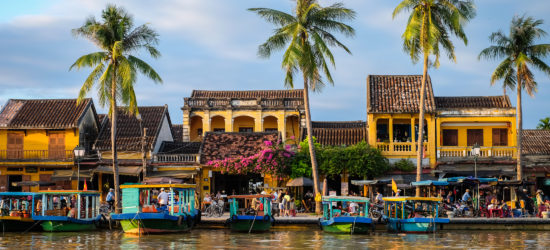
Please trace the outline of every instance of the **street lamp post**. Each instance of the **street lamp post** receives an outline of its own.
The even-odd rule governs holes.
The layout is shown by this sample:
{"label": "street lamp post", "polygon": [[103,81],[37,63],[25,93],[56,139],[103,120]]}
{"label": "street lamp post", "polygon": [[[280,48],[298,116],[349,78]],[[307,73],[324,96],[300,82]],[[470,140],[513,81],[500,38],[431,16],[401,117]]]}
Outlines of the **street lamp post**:
{"label": "street lamp post", "polygon": [[[474,176],[477,180],[477,158],[479,157],[480,153],[480,147],[478,143],[476,142],[472,148],[471,154],[474,156]],[[480,200],[479,193],[479,183],[478,181],[477,190],[477,194],[476,205],[478,211],[479,209],[479,198]]]}
{"label": "street lamp post", "polygon": [[74,152],[75,159],[77,162],[77,190],[79,190],[80,176],[80,161],[83,156],[84,156],[85,152],[85,148],[80,146],[76,146],[78,147],[75,147]]}

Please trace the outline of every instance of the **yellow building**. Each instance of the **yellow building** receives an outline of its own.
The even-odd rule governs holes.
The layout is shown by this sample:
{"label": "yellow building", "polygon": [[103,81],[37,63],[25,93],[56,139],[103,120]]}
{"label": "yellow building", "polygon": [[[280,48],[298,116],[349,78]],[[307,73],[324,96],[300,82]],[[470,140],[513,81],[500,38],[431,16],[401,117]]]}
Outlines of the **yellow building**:
{"label": "yellow building", "polygon": [[[300,138],[300,132],[305,123],[305,117],[303,101],[303,90],[297,89],[295,90],[259,90],[237,91],[220,91],[194,90],[190,97],[184,99],[186,104],[182,107],[183,115],[183,142],[203,142],[200,158],[198,162],[202,162],[201,173],[195,180],[200,184],[201,194],[219,191],[225,188],[228,193],[232,191],[229,184],[241,183],[238,187],[248,187],[248,182],[252,180],[261,180],[271,186],[276,185],[269,176],[224,176],[204,166],[205,160],[204,151],[216,152],[214,145],[221,148],[225,147],[244,152],[241,156],[249,156],[262,146],[263,140],[276,138],[274,144],[278,141],[289,144],[296,144]],[[208,132],[212,138],[224,137],[227,141],[217,141],[218,145],[207,143],[205,136]],[[226,152],[220,155],[215,154],[209,155],[207,159],[222,159],[233,154]]]}
{"label": "yellow building", "polygon": [[303,90],[298,89],[294,90],[268,90],[246,91],[218,91],[194,90],[189,98],[185,98],[185,104],[183,108],[183,141],[201,141],[206,132],[282,132],[282,141],[291,142],[300,137],[300,128],[305,122],[303,102]]}
{"label": "yellow building", "polygon": [[[426,109],[424,133],[424,158],[422,163],[425,169],[422,173],[429,174],[474,176],[476,171],[479,176],[514,176],[514,172],[516,141],[515,109],[511,105],[507,96],[441,97],[434,97],[431,81],[428,77],[425,105]],[[369,143],[376,146],[392,163],[402,159],[408,159],[416,165],[420,99],[421,75],[369,75],[367,81],[367,122]],[[471,152],[472,148],[476,144],[480,146],[480,155],[475,159]]]}
{"label": "yellow building", "polygon": [[[73,150],[79,145],[86,149],[86,155],[82,160],[87,161],[92,145],[98,133],[98,125],[97,116],[92,99],[86,99],[78,105],[75,99],[22,100],[18,99],[10,99],[0,113],[0,190],[5,191],[36,191],[49,188],[56,189],[77,189],[77,175]],[[81,174],[81,181],[87,175]],[[25,184],[23,187],[15,184]]]}

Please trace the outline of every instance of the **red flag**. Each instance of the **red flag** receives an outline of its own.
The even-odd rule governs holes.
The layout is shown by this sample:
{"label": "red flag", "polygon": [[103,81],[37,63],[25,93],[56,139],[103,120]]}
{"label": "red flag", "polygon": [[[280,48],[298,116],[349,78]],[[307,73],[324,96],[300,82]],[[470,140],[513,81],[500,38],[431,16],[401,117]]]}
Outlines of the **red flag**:
{"label": "red flag", "polygon": [[87,185],[87,181],[85,179],[84,184],[83,192],[84,191],[88,191]]}

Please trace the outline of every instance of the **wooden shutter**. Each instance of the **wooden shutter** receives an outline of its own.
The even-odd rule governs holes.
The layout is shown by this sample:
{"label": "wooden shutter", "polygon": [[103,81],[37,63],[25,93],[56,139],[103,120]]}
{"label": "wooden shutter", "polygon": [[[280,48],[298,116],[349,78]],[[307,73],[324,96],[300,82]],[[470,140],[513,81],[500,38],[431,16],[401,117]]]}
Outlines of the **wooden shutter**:
{"label": "wooden shutter", "polygon": [[496,128],[492,129],[492,134],[493,146],[508,146],[508,133],[507,129],[503,128]]}
{"label": "wooden shutter", "polygon": [[[40,182],[51,182],[51,174],[40,174],[39,178]],[[49,186],[41,186],[40,185],[39,190],[48,190]]]}
{"label": "wooden shutter", "polygon": [[[31,181],[31,176],[29,175],[23,175],[22,177],[22,181]],[[30,186],[23,186],[22,188],[22,192],[30,192]]]}
{"label": "wooden shutter", "polygon": [[65,157],[65,140],[64,133],[50,133],[49,136],[49,159],[64,159]]}
{"label": "wooden shutter", "polygon": [[467,132],[467,146],[473,146],[477,143],[479,146],[483,146],[483,129],[468,129]]}
{"label": "wooden shutter", "polygon": [[23,159],[23,142],[24,134],[22,133],[8,133],[7,138],[7,155],[8,159]]}
{"label": "wooden shutter", "polygon": [[458,146],[458,130],[454,129],[447,129],[443,130],[443,146]]}

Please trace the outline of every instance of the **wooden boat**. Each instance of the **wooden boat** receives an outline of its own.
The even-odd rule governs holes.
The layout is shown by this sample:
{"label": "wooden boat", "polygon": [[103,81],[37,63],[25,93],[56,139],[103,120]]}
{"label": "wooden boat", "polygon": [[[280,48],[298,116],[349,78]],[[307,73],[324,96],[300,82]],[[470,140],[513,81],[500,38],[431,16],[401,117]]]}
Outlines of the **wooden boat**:
{"label": "wooden boat", "polygon": [[[193,228],[196,223],[200,222],[200,212],[195,207],[195,184],[133,184],[129,185],[121,185],[122,193],[122,202],[123,208],[121,214],[111,214],[111,220],[119,221],[125,233],[135,234],[150,233],[171,233],[188,231]],[[169,195],[168,206],[164,207],[157,207],[153,202],[153,190],[164,188]]]}
{"label": "wooden boat", "polygon": [[[368,209],[370,201],[368,198],[362,197],[338,196],[326,196],[322,198],[323,212],[323,217],[319,219],[319,225],[324,232],[336,233],[359,234],[364,234],[369,232],[372,228],[372,219],[368,217]],[[345,203],[348,208],[352,203],[356,203],[358,210],[352,213],[347,212],[333,207],[333,203],[340,203],[344,204]]]}
{"label": "wooden boat", "polygon": [[387,221],[387,229],[392,232],[417,233],[432,233],[438,230],[438,224],[449,223],[449,219],[443,218],[438,218],[439,205],[442,200],[441,198],[423,197],[384,197],[384,214],[383,218]]}
{"label": "wooden boat", "polygon": [[36,193],[28,192],[0,192],[0,200],[2,204],[0,204],[0,230],[3,232],[13,232],[36,231],[41,230],[41,228],[32,217],[37,199],[38,195]]}
{"label": "wooden boat", "polygon": [[[271,214],[271,203],[272,195],[263,195],[235,195],[229,196],[230,216],[227,223],[233,231],[246,232],[264,232],[269,230],[274,222],[274,218]],[[259,201],[255,209],[252,203],[255,198]],[[239,200],[242,201],[240,205],[239,204]]]}
{"label": "wooden boat", "polygon": [[37,221],[42,221],[41,225],[44,231],[53,232],[64,232],[87,231],[95,230],[103,217],[99,212],[99,199],[100,193],[96,191],[62,190],[49,190],[47,191],[41,191],[37,192],[42,203],[41,211],[37,214],[33,214],[32,218]]}

